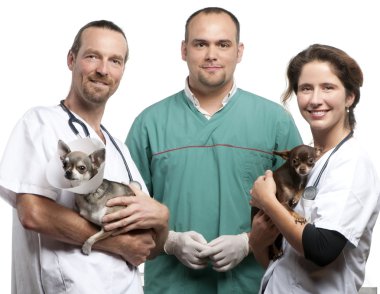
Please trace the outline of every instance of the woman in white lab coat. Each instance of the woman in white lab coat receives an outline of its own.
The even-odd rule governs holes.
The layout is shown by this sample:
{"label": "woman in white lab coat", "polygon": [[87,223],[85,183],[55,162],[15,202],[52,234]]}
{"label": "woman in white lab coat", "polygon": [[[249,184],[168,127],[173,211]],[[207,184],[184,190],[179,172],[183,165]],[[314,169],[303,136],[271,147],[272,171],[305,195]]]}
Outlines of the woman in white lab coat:
{"label": "woman in white lab coat", "polygon": [[[263,211],[253,219],[253,231],[250,238],[250,245],[256,257],[267,269],[262,282],[261,293],[357,293],[364,282],[365,267],[370,249],[372,232],[380,209],[380,190],[379,179],[374,166],[363,148],[353,134],[355,123],[354,109],[359,101],[363,77],[360,67],[351,57],[341,50],[330,46],[314,44],[301,52],[291,60],[287,71],[288,87],[282,99],[285,104],[294,92],[297,97],[299,109],[304,119],[309,123],[315,146],[322,150],[322,154],[309,176],[307,192],[295,208],[297,212],[305,216],[307,220],[306,224],[296,223],[293,218],[275,197],[276,185],[272,176],[272,172],[268,171],[255,182],[251,191],[252,198],[251,205],[259,207]],[[283,247],[284,255],[275,261],[268,259],[268,246],[279,232],[284,236]]]}

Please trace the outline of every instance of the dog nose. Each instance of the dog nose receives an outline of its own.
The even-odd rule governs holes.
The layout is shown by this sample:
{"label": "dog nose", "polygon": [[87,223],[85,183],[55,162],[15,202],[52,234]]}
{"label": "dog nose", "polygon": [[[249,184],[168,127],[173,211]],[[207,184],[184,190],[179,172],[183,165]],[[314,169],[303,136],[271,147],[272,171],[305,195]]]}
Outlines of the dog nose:
{"label": "dog nose", "polygon": [[307,171],[306,167],[302,166],[299,168],[300,175],[301,174],[305,174]]}
{"label": "dog nose", "polygon": [[71,170],[67,170],[66,172],[65,170],[65,178],[70,179],[72,175],[72,171]]}

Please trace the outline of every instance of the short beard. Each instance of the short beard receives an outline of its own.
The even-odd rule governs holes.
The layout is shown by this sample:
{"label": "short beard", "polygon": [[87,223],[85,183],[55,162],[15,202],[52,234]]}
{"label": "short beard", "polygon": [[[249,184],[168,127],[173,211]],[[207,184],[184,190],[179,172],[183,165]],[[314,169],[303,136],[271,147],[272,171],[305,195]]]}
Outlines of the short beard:
{"label": "short beard", "polygon": [[98,93],[95,91],[89,91],[86,87],[83,92],[83,95],[84,99],[92,104],[96,105],[100,105],[105,104],[108,99],[110,96],[108,92],[105,94]]}

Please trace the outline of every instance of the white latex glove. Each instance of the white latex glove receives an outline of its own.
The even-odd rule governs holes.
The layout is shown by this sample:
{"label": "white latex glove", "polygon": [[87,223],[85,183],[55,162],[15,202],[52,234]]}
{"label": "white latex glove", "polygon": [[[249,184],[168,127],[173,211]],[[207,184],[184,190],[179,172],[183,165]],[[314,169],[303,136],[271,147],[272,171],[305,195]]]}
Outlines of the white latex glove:
{"label": "white latex glove", "polygon": [[209,248],[205,239],[202,235],[194,231],[183,232],[179,232],[169,231],[169,234],[164,246],[164,251],[169,255],[174,255],[186,266],[192,269],[201,269],[207,267],[208,258],[203,259],[198,256],[200,252]]}
{"label": "white latex glove", "polygon": [[210,248],[204,250],[200,253],[199,258],[209,258],[213,266],[213,270],[220,272],[224,272],[229,270],[233,268],[237,265],[248,255],[249,251],[249,241],[247,233],[243,233],[238,235],[223,235],[213,240],[208,244]]}

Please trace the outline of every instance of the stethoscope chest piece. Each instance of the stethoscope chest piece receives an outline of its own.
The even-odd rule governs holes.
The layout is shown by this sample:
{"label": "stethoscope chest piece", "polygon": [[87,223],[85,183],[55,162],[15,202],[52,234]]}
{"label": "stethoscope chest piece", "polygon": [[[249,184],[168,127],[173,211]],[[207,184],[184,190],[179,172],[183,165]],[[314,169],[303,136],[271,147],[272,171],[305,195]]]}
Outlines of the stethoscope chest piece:
{"label": "stethoscope chest piece", "polygon": [[318,192],[317,188],[314,186],[309,186],[308,188],[307,186],[303,192],[302,197],[305,199],[310,200],[314,200]]}

